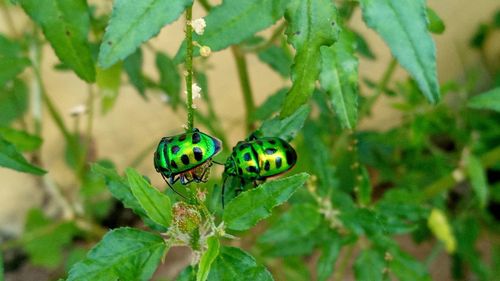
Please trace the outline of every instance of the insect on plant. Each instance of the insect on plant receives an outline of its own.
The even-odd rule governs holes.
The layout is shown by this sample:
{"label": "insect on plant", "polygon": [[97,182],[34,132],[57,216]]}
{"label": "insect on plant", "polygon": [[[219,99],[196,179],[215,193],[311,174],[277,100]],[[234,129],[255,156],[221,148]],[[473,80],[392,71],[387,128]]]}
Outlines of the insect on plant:
{"label": "insect on plant", "polygon": [[163,178],[170,188],[180,195],[172,186],[179,180],[184,185],[194,182],[205,182],[208,180],[209,170],[212,164],[212,157],[221,151],[221,141],[200,131],[196,127],[190,132],[188,132],[174,136],[166,137],[161,139],[154,154],[154,165],[156,170]]}
{"label": "insect on plant", "polygon": [[238,177],[241,181],[241,189],[250,182],[254,182],[254,186],[257,186],[257,181],[264,181],[268,178],[285,172],[291,169],[297,163],[297,154],[295,150],[289,143],[282,139],[277,137],[259,137],[260,132],[253,132],[246,140],[238,142],[233,149],[231,154],[226,161],[224,166],[222,192],[222,204],[224,207],[224,198],[226,181],[231,176]]}

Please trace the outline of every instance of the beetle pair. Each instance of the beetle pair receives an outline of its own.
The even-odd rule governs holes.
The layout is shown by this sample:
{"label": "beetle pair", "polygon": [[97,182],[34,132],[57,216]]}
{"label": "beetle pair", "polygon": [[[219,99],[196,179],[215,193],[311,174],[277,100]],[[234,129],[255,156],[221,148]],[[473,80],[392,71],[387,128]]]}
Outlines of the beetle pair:
{"label": "beetle pair", "polygon": [[[193,181],[198,182],[207,182],[209,173],[209,169],[213,163],[212,159],[221,149],[221,142],[217,139],[202,132],[195,128],[193,131],[170,137],[165,137],[161,139],[154,155],[154,164],[156,171],[160,173],[169,186],[177,193],[172,185],[179,180],[185,185]],[[232,176],[240,179],[242,186],[250,182],[263,181],[269,177],[283,173],[295,165],[298,156],[289,143],[277,137],[260,137],[255,133],[245,140],[238,142],[224,165],[222,192],[222,202],[224,206],[224,198],[225,184],[228,177]]]}

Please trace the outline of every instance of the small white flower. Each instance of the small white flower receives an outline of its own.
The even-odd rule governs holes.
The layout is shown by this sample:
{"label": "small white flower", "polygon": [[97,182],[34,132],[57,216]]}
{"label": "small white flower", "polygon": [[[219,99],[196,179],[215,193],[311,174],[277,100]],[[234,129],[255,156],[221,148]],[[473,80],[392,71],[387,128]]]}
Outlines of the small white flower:
{"label": "small white flower", "polygon": [[187,124],[182,124],[182,126],[181,126],[183,129],[188,130],[189,126],[188,128]]}
{"label": "small white flower", "polygon": [[207,57],[211,54],[211,50],[209,46],[201,46],[200,49],[200,55],[203,57]]}
{"label": "small white flower", "polygon": [[76,117],[85,114],[87,111],[87,107],[83,104],[79,104],[81,105],[73,106],[75,107],[71,108],[70,113],[71,116]]}
{"label": "small white flower", "polygon": [[202,18],[198,18],[200,19],[196,19],[192,21],[191,20],[191,25],[196,34],[201,35],[203,34],[206,26],[206,23],[204,19]]}
{"label": "small white flower", "polygon": [[193,83],[192,86],[192,91],[193,99],[200,99],[201,97],[201,87],[199,87],[197,83]]}

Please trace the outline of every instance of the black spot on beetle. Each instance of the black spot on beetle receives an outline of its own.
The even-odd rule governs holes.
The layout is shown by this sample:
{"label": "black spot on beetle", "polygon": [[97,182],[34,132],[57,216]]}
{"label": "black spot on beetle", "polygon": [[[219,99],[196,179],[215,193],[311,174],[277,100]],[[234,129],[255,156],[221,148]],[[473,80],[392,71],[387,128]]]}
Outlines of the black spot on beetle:
{"label": "black spot on beetle", "polygon": [[243,171],[241,167],[238,167],[238,173],[239,175],[243,174]]}
{"label": "black spot on beetle", "polygon": [[271,139],[272,140],[267,141],[270,143],[268,144],[275,145],[276,143],[276,141]]}
{"label": "black spot on beetle", "polygon": [[277,150],[273,148],[268,148],[266,149],[265,150],[265,154],[270,155],[274,154]]}
{"label": "black spot on beetle", "polygon": [[192,143],[195,144],[199,143],[201,140],[200,134],[198,133],[194,133],[192,136]]}
{"label": "black spot on beetle", "polygon": [[175,169],[179,168],[178,167],[175,161],[173,160],[171,160],[170,165]]}
{"label": "black spot on beetle", "polygon": [[181,160],[184,165],[188,165],[189,163],[189,157],[185,154],[184,153],[181,157]]}
{"label": "black spot on beetle", "polygon": [[269,160],[267,160],[264,165],[264,169],[267,171],[271,170],[270,169],[270,164]]}
{"label": "black spot on beetle", "polygon": [[171,151],[174,155],[175,154],[180,150],[180,147],[176,145],[175,145],[171,147]]}
{"label": "black spot on beetle", "polygon": [[280,169],[282,165],[282,161],[281,157],[276,157],[275,160],[276,168],[279,169]]}
{"label": "black spot on beetle", "polygon": [[257,173],[257,168],[254,166],[249,166],[246,168],[247,172],[253,173]]}
{"label": "black spot on beetle", "polygon": [[241,151],[250,147],[251,146],[247,143],[245,143],[239,146],[239,150]]}
{"label": "black spot on beetle", "polygon": [[294,164],[296,161],[296,155],[295,151],[291,149],[287,149],[285,153],[286,159],[287,164],[290,165]]}
{"label": "black spot on beetle", "polygon": [[245,161],[250,161],[251,160],[251,156],[250,153],[246,152],[248,153],[245,153],[243,157]]}
{"label": "black spot on beetle", "polygon": [[184,141],[186,138],[186,134],[182,134],[179,138],[179,141]]}
{"label": "black spot on beetle", "polygon": [[197,161],[201,161],[203,157],[203,153],[201,149],[202,148],[196,147],[193,148],[194,157]]}

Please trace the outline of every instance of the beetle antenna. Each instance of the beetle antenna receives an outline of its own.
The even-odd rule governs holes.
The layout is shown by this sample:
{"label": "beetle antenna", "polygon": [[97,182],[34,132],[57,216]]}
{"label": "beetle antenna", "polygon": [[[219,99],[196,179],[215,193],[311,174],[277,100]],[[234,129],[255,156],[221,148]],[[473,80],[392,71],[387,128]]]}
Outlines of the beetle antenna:
{"label": "beetle antenna", "polygon": [[[161,173],[162,177],[169,187],[178,195],[185,199],[187,199],[186,197],[175,189],[174,188],[168,181],[163,174],[162,175]],[[176,182],[178,180],[175,180],[172,184]]]}
{"label": "beetle antenna", "polygon": [[212,160],[212,164],[213,163],[224,166],[226,164],[218,162],[214,160]]}
{"label": "beetle antenna", "polygon": [[229,177],[228,175],[224,175],[222,187],[221,197],[222,201],[222,209],[224,209],[225,205],[225,188],[227,180]]}

